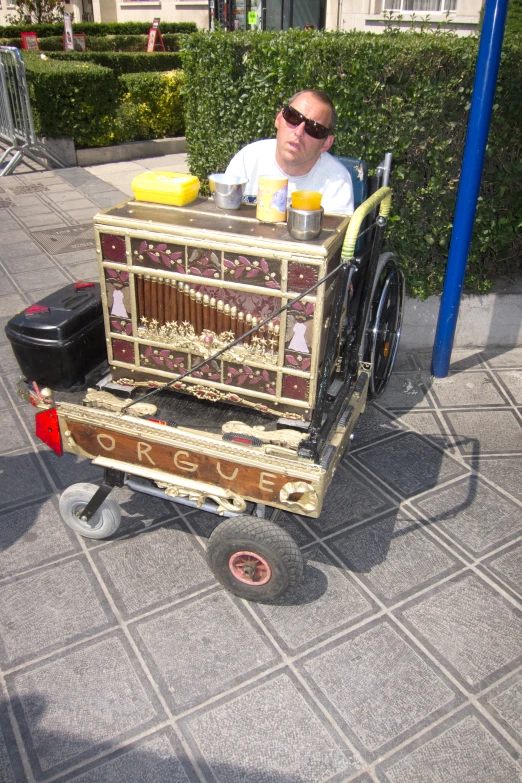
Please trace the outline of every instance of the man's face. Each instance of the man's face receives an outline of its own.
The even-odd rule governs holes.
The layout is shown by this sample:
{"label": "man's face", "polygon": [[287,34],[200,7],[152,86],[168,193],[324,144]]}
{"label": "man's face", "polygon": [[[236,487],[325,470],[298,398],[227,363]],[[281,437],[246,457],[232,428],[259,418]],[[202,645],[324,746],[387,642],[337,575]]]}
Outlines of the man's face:
{"label": "man's face", "polygon": [[[276,161],[283,170],[290,175],[297,176],[308,173],[314,165],[323,151],[327,151],[333,143],[335,137],[331,134],[322,140],[315,139],[306,134],[303,123],[296,127],[292,127],[284,120],[281,110],[274,121],[277,132]],[[290,105],[307,118],[328,127],[331,119],[331,111],[329,107],[320,101],[311,93],[304,93],[292,101]]]}

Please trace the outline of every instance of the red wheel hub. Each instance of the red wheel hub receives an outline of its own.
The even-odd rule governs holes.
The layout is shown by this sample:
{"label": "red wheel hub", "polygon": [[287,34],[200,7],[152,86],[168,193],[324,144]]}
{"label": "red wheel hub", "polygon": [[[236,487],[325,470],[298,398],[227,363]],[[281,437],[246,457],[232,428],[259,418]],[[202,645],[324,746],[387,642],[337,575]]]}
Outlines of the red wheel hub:
{"label": "red wheel hub", "polygon": [[271,570],[269,565],[265,559],[256,553],[247,551],[240,551],[233,554],[229,560],[229,568],[236,579],[243,583],[259,586],[266,584],[271,579]]}

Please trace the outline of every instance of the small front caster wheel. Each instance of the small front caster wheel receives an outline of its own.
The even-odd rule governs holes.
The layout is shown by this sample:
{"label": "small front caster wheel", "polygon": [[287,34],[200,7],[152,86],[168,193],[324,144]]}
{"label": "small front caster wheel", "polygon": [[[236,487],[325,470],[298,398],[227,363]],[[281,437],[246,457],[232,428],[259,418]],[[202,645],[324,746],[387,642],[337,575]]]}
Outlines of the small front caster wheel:
{"label": "small front caster wheel", "polygon": [[303,569],[302,555],[296,542],[287,532],[271,521],[251,516],[239,516],[223,521],[212,533],[208,542],[207,555],[210,566],[215,576],[229,591],[242,598],[254,601],[274,601],[299,584]]}
{"label": "small front caster wheel", "polygon": [[119,527],[121,520],[121,511],[119,505],[110,498],[106,498],[100,507],[94,514],[89,521],[82,521],[81,516],[83,510],[98,489],[96,485],[89,483],[78,483],[68,487],[62,494],[59,501],[59,509],[63,520],[72,530],[84,537],[95,539],[104,539],[114,534]]}

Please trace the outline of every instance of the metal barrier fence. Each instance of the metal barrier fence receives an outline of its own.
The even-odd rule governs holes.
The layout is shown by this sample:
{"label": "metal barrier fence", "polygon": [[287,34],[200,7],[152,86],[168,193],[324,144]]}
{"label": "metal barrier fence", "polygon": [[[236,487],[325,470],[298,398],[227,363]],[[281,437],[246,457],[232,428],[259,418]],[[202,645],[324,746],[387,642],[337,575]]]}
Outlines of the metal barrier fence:
{"label": "metal barrier fence", "polygon": [[34,129],[28,91],[25,68],[20,52],[16,47],[0,46],[0,139],[10,145],[0,157],[0,176],[10,175],[25,156],[47,169],[52,169],[51,162],[60,168],[65,165],[61,160],[47,150],[43,144],[37,140]]}

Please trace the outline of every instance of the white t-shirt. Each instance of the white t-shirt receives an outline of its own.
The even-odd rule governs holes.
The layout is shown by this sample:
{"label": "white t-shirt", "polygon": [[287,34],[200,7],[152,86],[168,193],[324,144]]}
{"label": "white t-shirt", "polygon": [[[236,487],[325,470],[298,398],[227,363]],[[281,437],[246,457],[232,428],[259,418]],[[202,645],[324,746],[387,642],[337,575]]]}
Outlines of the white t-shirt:
{"label": "white t-shirt", "polygon": [[275,158],[276,148],[276,139],[268,139],[253,142],[242,149],[232,158],[225,173],[248,178],[248,183],[245,189],[245,196],[257,196],[258,176],[288,177],[288,195],[297,190],[307,190],[323,193],[321,205],[326,213],[352,214],[354,210],[353,189],[350,174],[340,162],[327,152],[323,152],[313,167],[307,174],[299,176],[289,176],[278,165]]}

